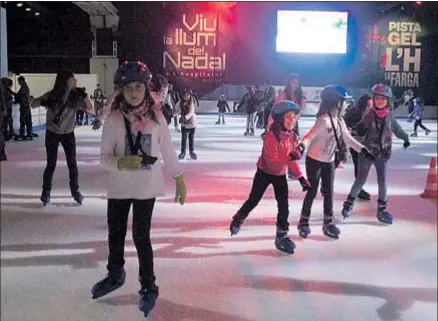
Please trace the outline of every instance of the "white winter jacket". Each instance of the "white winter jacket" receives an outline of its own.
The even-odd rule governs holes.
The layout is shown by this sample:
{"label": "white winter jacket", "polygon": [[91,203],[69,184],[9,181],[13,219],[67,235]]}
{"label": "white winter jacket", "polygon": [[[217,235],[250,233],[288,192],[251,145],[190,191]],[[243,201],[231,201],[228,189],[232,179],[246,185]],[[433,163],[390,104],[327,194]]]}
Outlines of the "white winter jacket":
{"label": "white winter jacket", "polygon": [[181,175],[182,171],[172,144],[171,136],[165,118],[161,112],[155,111],[159,123],[149,119],[139,127],[139,125],[130,125],[134,143],[139,130],[141,133],[141,146],[146,153],[159,159],[152,165],[142,165],[142,169],[135,171],[120,171],[117,167],[117,163],[120,158],[130,155],[130,147],[126,133],[124,118],[125,117],[120,110],[114,110],[108,115],[103,126],[101,146],[101,164],[108,168],[107,197],[115,199],[149,199],[165,195],[164,188],[163,165],[161,161],[161,157],[169,171],[174,177]]}

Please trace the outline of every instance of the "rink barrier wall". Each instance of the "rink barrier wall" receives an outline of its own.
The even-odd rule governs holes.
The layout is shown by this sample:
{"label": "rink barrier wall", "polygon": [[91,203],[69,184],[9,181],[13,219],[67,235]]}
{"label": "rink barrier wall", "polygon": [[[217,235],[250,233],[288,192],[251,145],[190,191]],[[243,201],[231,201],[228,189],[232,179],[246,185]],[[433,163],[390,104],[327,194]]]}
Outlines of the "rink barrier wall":
{"label": "rink barrier wall", "polygon": [[[195,109],[197,114],[211,114],[216,115],[218,114],[217,107],[217,101],[207,100],[200,100],[200,106]],[[313,117],[315,116],[317,112],[320,104],[316,101],[308,101],[307,106],[302,116]],[[438,106],[424,106],[424,111],[423,113],[424,119],[438,119]],[[407,106],[401,106],[393,112],[396,118],[406,118],[408,113]],[[237,106],[240,101],[227,101],[231,111],[233,110],[233,106]],[[245,113],[225,113],[228,114],[236,114],[245,115]]]}
{"label": "rink barrier wall", "polygon": [[[39,131],[45,129],[46,109],[42,107],[38,108],[32,110],[32,119],[34,131]],[[200,100],[200,106],[195,109],[197,115],[217,115],[217,101],[210,101]],[[424,106],[424,119],[438,119],[438,106]],[[309,102],[305,113],[300,117],[310,118],[314,118],[316,114],[318,103]],[[13,120],[15,129],[19,129],[19,108],[17,104],[13,104]],[[407,118],[407,107],[403,106],[393,112],[396,118],[405,119]],[[247,113],[235,112],[228,113],[227,111],[226,116],[243,116]],[[228,102],[231,110],[233,110],[233,104],[237,105],[240,102]]]}

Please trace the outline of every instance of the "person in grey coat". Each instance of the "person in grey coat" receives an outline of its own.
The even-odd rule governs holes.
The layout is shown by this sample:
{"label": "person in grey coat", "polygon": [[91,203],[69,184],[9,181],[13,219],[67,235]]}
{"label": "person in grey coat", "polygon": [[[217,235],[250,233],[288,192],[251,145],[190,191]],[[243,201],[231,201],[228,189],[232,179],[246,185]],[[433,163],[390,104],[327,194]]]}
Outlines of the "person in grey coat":
{"label": "person in grey coat", "polygon": [[352,213],[354,202],[366,181],[372,164],[376,168],[378,187],[378,200],[377,219],[382,222],[388,224],[393,224],[393,216],[387,210],[387,183],[386,179],[388,162],[391,156],[392,150],[392,134],[405,142],[403,146],[405,149],[410,146],[409,137],[399,124],[391,113],[392,88],[383,84],[376,84],[372,89],[373,101],[371,110],[366,114],[361,123],[358,124],[357,129],[358,136],[364,136],[363,145],[368,149],[375,159],[371,160],[359,155],[357,176],[346,200],[343,205],[342,216],[345,218],[349,217]]}

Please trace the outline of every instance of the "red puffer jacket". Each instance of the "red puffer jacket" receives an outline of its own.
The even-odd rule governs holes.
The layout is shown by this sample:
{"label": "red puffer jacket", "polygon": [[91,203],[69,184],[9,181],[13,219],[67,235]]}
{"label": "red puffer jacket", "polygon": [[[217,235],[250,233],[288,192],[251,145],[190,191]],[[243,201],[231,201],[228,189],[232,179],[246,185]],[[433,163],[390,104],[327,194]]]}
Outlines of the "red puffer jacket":
{"label": "red puffer jacket", "polygon": [[262,153],[258,160],[257,165],[259,169],[267,174],[278,176],[286,175],[286,169],[289,168],[296,177],[300,178],[302,175],[300,168],[297,161],[291,161],[289,154],[297,148],[298,144],[298,140],[295,133],[291,132],[280,131],[280,140],[277,140],[276,136],[272,130],[270,130],[264,139]]}

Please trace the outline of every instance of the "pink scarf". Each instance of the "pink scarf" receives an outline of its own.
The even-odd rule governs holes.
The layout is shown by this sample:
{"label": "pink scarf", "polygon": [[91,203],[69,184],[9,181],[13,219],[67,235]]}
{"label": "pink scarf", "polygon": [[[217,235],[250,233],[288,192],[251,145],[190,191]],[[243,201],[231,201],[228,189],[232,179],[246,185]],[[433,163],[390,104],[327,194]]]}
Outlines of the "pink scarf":
{"label": "pink scarf", "polygon": [[386,108],[380,109],[379,109],[375,107],[373,109],[375,114],[380,118],[384,118],[384,117],[388,116],[388,115],[390,111],[390,109],[385,107]]}
{"label": "pink scarf", "polygon": [[139,106],[132,109],[129,109],[125,107],[127,106],[122,106],[121,110],[124,115],[131,121],[131,130],[133,133],[137,133],[138,131],[143,132],[146,125],[149,121],[149,117],[146,114],[148,108],[146,102],[145,102]]}

